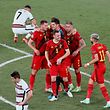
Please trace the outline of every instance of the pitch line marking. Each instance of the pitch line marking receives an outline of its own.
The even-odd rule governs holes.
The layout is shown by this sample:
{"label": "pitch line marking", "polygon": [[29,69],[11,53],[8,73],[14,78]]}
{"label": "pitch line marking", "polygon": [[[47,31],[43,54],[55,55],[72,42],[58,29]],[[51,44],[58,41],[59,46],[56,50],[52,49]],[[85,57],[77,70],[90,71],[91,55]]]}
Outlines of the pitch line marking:
{"label": "pitch line marking", "polygon": [[[82,74],[86,76],[90,77],[91,75],[87,73],[81,71],[81,75]],[[103,81],[107,83],[110,84],[110,81],[106,80]],[[72,69],[71,67],[70,70],[74,71],[73,67]]]}
{"label": "pitch line marking", "polygon": [[18,49],[7,45],[5,44],[1,44],[0,42],[0,45],[7,48],[15,51],[26,55],[33,55],[29,53]]}
{"label": "pitch line marking", "polygon": [[22,59],[33,56],[30,54],[31,55],[27,55],[19,57],[12,59],[0,64],[0,67],[2,67],[8,64],[19,60]]}
{"label": "pitch line marking", "polygon": [[16,107],[16,104],[12,103],[14,102],[9,101],[1,96],[0,95],[0,100],[14,107]]}

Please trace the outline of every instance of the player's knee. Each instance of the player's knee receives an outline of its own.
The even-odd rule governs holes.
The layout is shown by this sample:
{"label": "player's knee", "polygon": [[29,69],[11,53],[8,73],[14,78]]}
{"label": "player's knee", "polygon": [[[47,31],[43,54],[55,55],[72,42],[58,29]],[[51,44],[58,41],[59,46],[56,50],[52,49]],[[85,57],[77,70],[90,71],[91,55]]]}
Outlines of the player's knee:
{"label": "player's knee", "polygon": [[63,77],[63,81],[66,82],[68,81],[68,78],[67,77]]}

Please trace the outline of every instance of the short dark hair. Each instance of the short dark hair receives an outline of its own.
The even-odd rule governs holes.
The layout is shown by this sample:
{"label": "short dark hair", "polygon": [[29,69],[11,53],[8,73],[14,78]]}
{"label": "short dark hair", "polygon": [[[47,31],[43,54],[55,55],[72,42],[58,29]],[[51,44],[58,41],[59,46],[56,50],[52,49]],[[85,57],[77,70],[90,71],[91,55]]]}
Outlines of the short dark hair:
{"label": "short dark hair", "polygon": [[30,5],[26,5],[23,7],[31,9],[31,6]]}
{"label": "short dark hair", "polygon": [[13,71],[15,72],[11,73],[11,77],[16,78],[14,79],[19,78],[20,78],[20,75],[18,71]]}
{"label": "short dark hair", "polygon": [[66,21],[66,25],[67,24],[73,25],[72,21]]}
{"label": "short dark hair", "polygon": [[52,34],[53,32],[53,36],[54,35],[57,33],[61,32],[57,30],[53,30]]}
{"label": "short dark hair", "polygon": [[55,22],[55,24],[60,24],[60,20],[58,18],[54,17],[52,17],[51,20],[51,22]]}
{"label": "short dark hair", "polygon": [[41,25],[45,23],[48,23],[47,20],[41,20],[40,22],[40,26]]}

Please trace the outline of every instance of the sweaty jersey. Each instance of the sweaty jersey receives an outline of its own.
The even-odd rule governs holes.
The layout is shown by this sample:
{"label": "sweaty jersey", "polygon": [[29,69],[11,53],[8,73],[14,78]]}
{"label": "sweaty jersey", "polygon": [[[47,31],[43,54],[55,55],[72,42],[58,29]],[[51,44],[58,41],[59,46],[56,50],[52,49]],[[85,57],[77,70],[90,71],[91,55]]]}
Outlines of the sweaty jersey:
{"label": "sweaty jersey", "polygon": [[16,103],[22,102],[26,97],[26,93],[30,91],[30,89],[27,84],[23,79],[20,79],[20,82],[16,83],[15,92],[16,90]]}
{"label": "sweaty jersey", "polygon": [[58,43],[54,43],[53,40],[48,41],[46,47],[46,51],[48,51],[50,61],[52,62],[50,63],[56,63],[57,59],[64,55],[65,53],[65,49],[69,49],[67,44],[65,40],[61,39]]}
{"label": "sweaty jersey", "polygon": [[107,49],[107,47],[103,44],[98,43],[94,45],[93,44],[91,48],[92,56],[93,60],[94,59],[94,55],[97,54],[98,54],[98,57],[99,59],[95,64],[102,62],[105,62],[105,56]]}
{"label": "sweaty jersey", "polygon": [[20,9],[16,11],[14,18],[13,24],[18,24],[25,25],[25,22],[28,20],[32,20],[33,18],[32,14],[28,11],[24,9]]}
{"label": "sweaty jersey", "polygon": [[66,41],[69,47],[71,55],[75,50],[77,50],[78,49],[80,45],[79,46],[79,41],[83,38],[81,38],[79,33],[77,31],[73,36],[72,34],[68,35],[67,32],[64,37],[64,38]]}

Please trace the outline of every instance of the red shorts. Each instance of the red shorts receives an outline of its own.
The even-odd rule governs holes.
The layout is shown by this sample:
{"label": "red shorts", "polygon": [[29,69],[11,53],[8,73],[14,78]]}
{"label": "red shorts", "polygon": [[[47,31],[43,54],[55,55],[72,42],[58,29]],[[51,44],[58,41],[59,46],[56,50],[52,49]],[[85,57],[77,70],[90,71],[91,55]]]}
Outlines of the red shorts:
{"label": "red shorts", "polygon": [[101,64],[97,65],[99,66],[95,66],[95,68],[91,76],[91,79],[96,82],[100,84],[104,83],[104,76],[106,69],[106,67],[104,63]]}
{"label": "red shorts", "polygon": [[71,60],[71,65],[72,65],[74,69],[78,69],[79,68],[82,66],[80,54],[76,55],[78,56],[71,56],[73,55],[70,56]]}
{"label": "red shorts", "polygon": [[53,64],[52,65],[49,69],[51,77],[52,76],[58,76],[58,75],[62,77],[67,77],[68,75],[68,67],[67,69],[68,66],[65,61],[67,60],[63,61],[61,65],[57,65]]}
{"label": "red shorts", "polygon": [[47,63],[45,56],[40,56],[34,55],[32,60],[32,64],[31,68],[35,70],[43,69],[47,69],[48,68]]}

